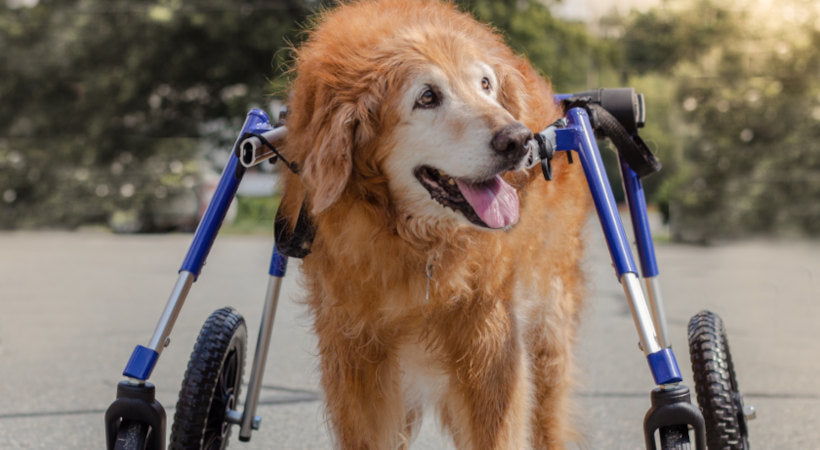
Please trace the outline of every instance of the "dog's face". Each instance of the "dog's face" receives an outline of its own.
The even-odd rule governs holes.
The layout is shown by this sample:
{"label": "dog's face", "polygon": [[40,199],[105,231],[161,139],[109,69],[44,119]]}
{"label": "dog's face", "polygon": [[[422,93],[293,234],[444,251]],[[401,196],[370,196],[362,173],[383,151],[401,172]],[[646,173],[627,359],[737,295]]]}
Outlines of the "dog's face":
{"label": "dog's face", "polygon": [[502,105],[500,90],[504,88],[496,69],[480,60],[459,57],[459,61],[419,61],[402,85],[398,102],[393,105],[398,121],[390,136],[389,150],[384,161],[384,167],[397,208],[421,220],[437,222],[456,220],[487,228],[505,228],[516,224],[519,214],[519,201],[516,191],[500,177],[503,172],[521,170],[528,153],[532,133]]}
{"label": "dog's face", "polygon": [[[527,97],[521,59],[515,56],[496,35],[467,16],[454,13],[441,20],[441,5],[423,4],[437,11],[419,13],[407,22],[383,23],[384,15],[377,20],[355,14],[338,21],[334,15],[299,52],[289,127],[288,145],[294,159],[303,164],[302,179],[312,214],[319,215],[345,196],[350,200],[361,199],[389,211],[392,218],[416,230],[467,225],[481,228],[505,229],[519,221],[519,195],[501,174],[520,169],[535,158],[531,131],[519,121]],[[368,29],[366,37],[358,31]],[[374,22],[385,26],[373,28]]]}

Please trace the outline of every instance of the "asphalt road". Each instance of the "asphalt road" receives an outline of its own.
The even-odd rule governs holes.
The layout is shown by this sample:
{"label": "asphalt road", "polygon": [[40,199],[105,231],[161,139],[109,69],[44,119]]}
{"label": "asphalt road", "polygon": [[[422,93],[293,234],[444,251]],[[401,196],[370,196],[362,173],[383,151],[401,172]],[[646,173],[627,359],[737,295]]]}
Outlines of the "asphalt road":
{"label": "asphalt road", "polygon": [[[114,398],[120,374],[135,344],[146,344],[176,277],[176,272],[192,236],[188,235],[115,235],[92,231],[75,233],[53,232],[0,233],[0,449],[104,449],[103,413]],[[781,243],[747,242],[706,248],[663,244],[658,249],[663,288],[675,348],[686,379],[691,380],[685,336],[688,318],[705,307],[721,314],[726,322],[741,389],[759,412],[751,427],[751,441],[755,449],[820,449],[820,338],[820,242]],[[643,449],[641,426],[652,384],[619,284],[615,282],[598,230],[591,227],[588,266],[591,291],[580,338],[576,422],[585,439],[582,449]],[[261,399],[262,427],[249,443],[231,442],[231,449],[325,449],[331,446],[322,412],[314,346],[305,309],[299,303],[298,264],[292,262],[280,304]],[[186,362],[199,328],[211,311],[227,304],[236,307],[247,319],[253,348],[266,284],[271,238],[264,236],[228,236],[218,239],[200,280],[196,282],[152,379],[158,389],[158,400],[168,409],[169,427]],[[430,416],[413,448],[424,449],[452,448]]]}

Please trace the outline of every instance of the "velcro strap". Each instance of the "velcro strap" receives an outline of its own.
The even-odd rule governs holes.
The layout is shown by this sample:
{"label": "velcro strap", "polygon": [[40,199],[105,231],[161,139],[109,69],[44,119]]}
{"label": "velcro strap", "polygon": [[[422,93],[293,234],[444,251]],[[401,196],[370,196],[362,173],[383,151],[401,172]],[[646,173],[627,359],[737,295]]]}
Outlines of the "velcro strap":
{"label": "velcro strap", "polygon": [[662,166],[660,161],[656,158],[644,141],[637,133],[631,134],[627,131],[623,124],[603,107],[584,98],[574,98],[565,102],[565,108],[582,107],[589,112],[591,123],[598,137],[606,137],[610,139],[629,166],[640,177],[648,176],[660,170]]}
{"label": "velcro strap", "polygon": [[281,207],[277,212],[274,223],[275,242],[278,249],[284,255],[295,258],[302,258],[310,254],[313,241],[315,237],[316,229],[307,211],[303,201],[295,226],[291,226],[290,222],[281,212]]}

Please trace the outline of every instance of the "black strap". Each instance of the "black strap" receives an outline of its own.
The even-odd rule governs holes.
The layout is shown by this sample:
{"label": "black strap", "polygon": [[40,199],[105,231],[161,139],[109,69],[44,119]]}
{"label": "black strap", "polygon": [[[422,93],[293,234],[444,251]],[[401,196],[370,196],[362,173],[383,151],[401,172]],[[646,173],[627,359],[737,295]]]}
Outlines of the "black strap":
{"label": "black strap", "polygon": [[[277,250],[288,257],[303,258],[311,253],[312,245],[315,238],[316,228],[307,210],[305,201],[303,201],[294,227],[282,213],[282,209],[278,208],[274,222],[274,234]],[[298,163],[294,161],[289,161],[268,141],[261,134],[248,134],[257,138],[277,156],[270,159],[271,164],[281,160],[291,172],[298,175],[300,170]],[[285,106],[280,112],[276,127],[285,126],[288,110]]]}
{"label": "black strap", "polygon": [[588,98],[573,98],[564,102],[565,109],[568,110],[574,107],[581,107],[587,110],[590,116],[591,123],[597,135],[607,137],[613,142],[619,153],[623,156],[627,163],[636,173],[640,177],[648,176],[660,170],[662,166],[660,161],[656,158],[641,137],[636,133],[630,134],[621,122],[602,106],[596,103],[590,102]]}
{"label": "black strap", "polygon": [[274,223],[274,228],[275,240],[277,248],[281,253],[287,256],[297,258],[302,258],[310,254],[313,240],[314,240],[316,231],[315,226],[309,215],[304,201],[303,201],[295,226],[291,226],[290,222],[281,214],[281,207],[277,212]]}
{"label": "black strap", "polygon": [[[538,156],[540,161],[542,172],[546,180],[549,181],[553,178],[551,161],[554,157],[556,144],[555,139],[555,130],[559,128],[565,128],[567,121],[562,117],[551,124],[541,132],[534,134],[534,139],[538,148]],[[567,152],[568,157],[571,152]]]}
{"label": "black strap", "polygon": [[277,148],[270,143],[262,134],[248,133],[244,136],[243,140],[251,137],[255,137],[266,147],[276,155],[270,159],[271,164],[275,164],[280,159],[290,171],[295,174],[299,173],[300,168],[298,163],[294,161],[289,161],[279,152]]}

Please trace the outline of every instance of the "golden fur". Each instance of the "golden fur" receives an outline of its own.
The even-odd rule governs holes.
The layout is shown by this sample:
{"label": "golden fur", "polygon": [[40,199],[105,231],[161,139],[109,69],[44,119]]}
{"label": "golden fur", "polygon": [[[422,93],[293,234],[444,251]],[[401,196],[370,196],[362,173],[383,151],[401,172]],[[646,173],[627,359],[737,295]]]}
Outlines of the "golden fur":
{"label": "golden fur", "polygon": [[[554,160],[555,181],[545,182],[539,170],[508,172],[503,178],[517,189],[521,204],[518,224],[506,230],[488,230],[472,225],[428,197],[409,200],[411,187],[395,183],[404,160],[439,148],[414,148],[412,130],[429,122],[442,141],[463,143],[517,120],[532,130],[541,130],[560,116],[549,86],[525,60],[513,54],[493,31],[447,3],[406,0],[348,2],[322,15],[295,59],[285,155],[301,164],[300,175],[286,174],[281,210],[293,225],[305,201],[317,231],[311,254],[304,258],[302,267],[319,350],[322,383],[335,441],[343,449],[387,449],[408,447],[419,427],[425,405],[433,406],[459,449],[561,448],[569,437],[568,394],[572,377],[572,346],[583,293],[581,232],[590,205],[579,164],[567,165],[563,157]],[[407,107],[412,81],[431,76],[443,82],[459,108],[430,112]],[[491,71],[492,95],[484,99],[464,77],[466,66]]]}

